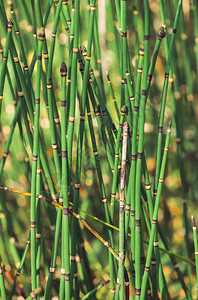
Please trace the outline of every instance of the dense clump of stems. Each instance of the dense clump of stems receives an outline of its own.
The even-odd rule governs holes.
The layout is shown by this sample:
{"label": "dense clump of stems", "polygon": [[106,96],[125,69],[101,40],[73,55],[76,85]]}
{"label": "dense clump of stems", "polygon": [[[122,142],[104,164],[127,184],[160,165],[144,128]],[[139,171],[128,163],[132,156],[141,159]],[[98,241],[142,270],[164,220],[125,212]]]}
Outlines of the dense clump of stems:
{"label": "dense clump of stems", "polygon": [[[16,2],[0,0],[0,109],[1,115],[0,138],[0,178],[1,182],[0,213],[0,258],[0,296],[4,300],[19,294],[29,299],[42,297],[48,299],[58,295],[60,299],[153,299],[171,299],[174,291],[174,298],[186,296],[187,299],[193,299],[197,284],[197,231],[194,217],[192,217],[194,246],[194,255],[190,243],[189,210],[194,210],[197,191],[196,185],[197,171],[191,174],[192,164],[196,164],[196,147],[194,143],[197,132],[194,128],[197,118],[197,93],[196,78],[198,67],[197,0],[191,1],[189,8],[179,0],[174,3],[170,1],[102,1],[88,0],[30,1],[20,0]],[[174,221],[175,217],[183,219],[182,248],[178,238],[179,234]],[[170,122],[166,135],[164,128],[171,118],[174,118],[172,138]],[[173,287],[172,269],[178,275]],[[158,25],[162,24],[156,35],[152,34]],[[177,206],[177,213],[172,209],[171,204]],[[106,82],[103,72],[108,69]],[[180,269],[179,261],[184,262]],[[179,213],[182,205],[183,215]],[[173,240],[179,243],[173,246]],[[192,258],[195,254],[195,264]]]}

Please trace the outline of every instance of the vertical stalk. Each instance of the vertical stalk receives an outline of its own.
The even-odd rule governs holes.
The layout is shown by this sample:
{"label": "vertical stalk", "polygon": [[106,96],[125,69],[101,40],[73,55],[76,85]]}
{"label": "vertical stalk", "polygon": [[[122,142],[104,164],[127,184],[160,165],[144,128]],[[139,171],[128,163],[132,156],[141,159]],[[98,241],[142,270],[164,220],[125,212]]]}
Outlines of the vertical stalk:
{"label": "vertical stalk", "polygon": [[30,209],[31,231],[31,281],[32,291],[34,291],[36,287],[36,210],[35,212],[36,204],[36,181],[37,163],[39,151],[39,127],[40,105],[40,84],[41,86],[40,79],[41,74],[42,52],[42,43],[44,39],[44,29],[43,27],[39,29],[38,38],[38,47],[37,68],[37,72],[35,100],[35,111],[34,124],[33,147],[33,160],[32,167],[31,190],[31,196]]}
{"label": "vertical stalk", "polygon": [[148,51],[149,31],[149,7],[148,0],[144,0],[144,9],[145,13],[144,18],[145,22],[144,27],[145,25],[144,32],[144,64],[142,84],[142,93],[140,102],[139,121],[139,136],[138,149],[137,158],[136,173],[135,196],[135,246],[136,244],[135,251],[135,299],[139,299],[141,290],[141,250],[141,225],[140,227],[141,219],[141,208],[140,210],[141,204],[141,182],[142,160],[144,140],[144,130],[145,114],[145,110],[147,90],[147,77],[148,71],[149,55]]}
{"label": "vertical stalk", "polygon": [[194,247],[195,260],[196,272],[196,284],[197,296],[197,300],[198,298],[198,246],[197,233],[197,229],[194,216],[192,214],[191,218],[193,227],[193,231]]}
{"label": "vertical stalk", "polygon": [[145,266],[145,268],[142,280],[141,291],[140,299],[143,300],[145,299],[146,290],[148,277],[148,273],[150,268],[151,259],[153,248],[153,244],[157,229],[157,225],[158,211],[160,202],[160,198],[162,189],[162,185],[164,180],[164,176],[168,151],[170,137],[171,129],[172,122],[169,123],[169,129],[168,127],[167,134],[165,144],[163,157],[161,166],[160,175],[159,181],[157,194],[153,213],[153,218],[151,228],[148,251]]}
{"label": "vertical stalk", "polygon": [[62,63],[60,71],[61,75],[61,134],[62,156],[62,178],[61,185],[63,201],[63,214],[62,221],[63,239],[62,244],[63,242],[63,256],[65,275],[65,297],[69,299],[70,299],[70,261],[69,238],[69,211],[68,188],[68,168],[67,155],[66,132],[66,81],[67,69],[65,63]]}
{"label": "vertical stalk", "polygon": [[124,231],[125,227],[125,215],[124,211],[125,203],[125,182],[126,162],[127,145],[128,127],[128,123],[124,121],[123,132],[123,136],[122,157],[121,169],[120,188],[120,200],[119,221],[119,273],[118,271],[119,284],[120,288],[119,289],[119,299],[124,299],[124,271],[125,251],[125,245],[124,247],[125,241],[125,235]]}

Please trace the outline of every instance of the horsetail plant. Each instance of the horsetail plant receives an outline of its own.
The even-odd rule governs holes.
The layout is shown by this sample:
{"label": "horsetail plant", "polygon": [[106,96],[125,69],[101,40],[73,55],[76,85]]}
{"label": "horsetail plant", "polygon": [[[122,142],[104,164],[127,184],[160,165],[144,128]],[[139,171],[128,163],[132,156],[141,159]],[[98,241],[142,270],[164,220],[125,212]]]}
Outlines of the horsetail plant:
{"label": "horsetail plant", "polygon": [[[30,1],[20,0],[16,2],[0,0],[0,108],[1,112],[0,145],[1,158],[0,163],[1,196],[0,201],[0,295],[2,299],[10,299],[18,295],[28,299],[43,298],[47,300],[57,296],[61,299],[159,299],[181,298],[194,299],[197,295],[197,241],[195,220],[197,191],[196,144],[197,98],[196,89],[197,63],[197,0],[182,4],[182,0],[176,2],[159,0],[151,1],[102,1],[88,0]],[[166,136],[164,152],[162,157],[163,127],[170,118],[174,118],[172,138],[170,142],[171,122]],[[195,216],[192,220],[195,253],[192,252],[189,216],[193,209]],[[182,218],[185,230],[182,234],[179,225]],[[104,68],[109,71],[106,83],[103,72]],[[154,40],[153,31],[162,23]],[[61,63],[60,77],[56,74]],[[171,151],[167,160],[169,141]],[[183,217],[180,207],[183,198]],[[192,161],[195,166],[195,173],[191,167]],[[162,192],[162,184],[166,176],[164,187]],[[160,75],[165,71],[165,79]],[[173,30],[169,29],[174,21]],[[170,98],[168,89],[170,81]]]}

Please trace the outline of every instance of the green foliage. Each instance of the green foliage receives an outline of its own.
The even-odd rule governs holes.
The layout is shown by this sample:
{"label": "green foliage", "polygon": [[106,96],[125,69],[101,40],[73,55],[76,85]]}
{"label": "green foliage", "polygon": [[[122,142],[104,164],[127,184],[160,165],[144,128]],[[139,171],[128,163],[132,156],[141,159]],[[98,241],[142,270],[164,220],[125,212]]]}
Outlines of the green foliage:
{"label": "green foliage", "polygon": [[[65,299],[197,299],[198,272],[196,216],[197,180],[197,123],[198,31],[198,1],[143,0],[121,1],[88,0],[30,1],[25,0],[9,1],[0,0],[0,115],[0,150],[1,154],[0,165],[0,295],[3,300],[19,295],[29,299],[43,297],[48,300],[54,296]],[[193,231],[190,224],[190,218],[193,213]]]}

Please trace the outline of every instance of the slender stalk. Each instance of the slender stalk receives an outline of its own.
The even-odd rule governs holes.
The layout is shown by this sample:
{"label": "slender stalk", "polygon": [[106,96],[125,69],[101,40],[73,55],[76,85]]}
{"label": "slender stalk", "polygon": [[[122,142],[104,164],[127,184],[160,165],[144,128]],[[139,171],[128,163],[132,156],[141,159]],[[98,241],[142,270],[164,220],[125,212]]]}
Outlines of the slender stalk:
{"label": "slender stalk", "polygon": [[164,180],[164,176],[166,163],[168,151],[170,137],[171,129],[172,122],[170,122],[169,127],[167,131],[167,134],[165,144],[163,157],[161,167],[158,189],[154,207],[152,224],[149,242],[148,252],[145,265],[145,268],[142,280],[141,291],[140,299],[142,300],[145,299],[146,288],[147,284],[148,277],[148,273],[150,266],[151,259],[153,248],[153,244],[156,232],[156,227],[158,215],[158,211],[160,202],[160,198],[161,194],[162,186]]}
{"label": "slender stalk", "polygon": [[5,284],[3,274],[3,270],[0,262],[0,287],[2,300],[6,300],[7,299],[6,294]]}
{"label": "slender stalk", "polygon": [[34,124],[33,147],[33,161],[32,168],[31,191],[31,202],[30,206],[31,206],[30,212],[31,228],[31,274],[32,290],[33,292],[36,288],[36,210],[35,212],[36,204],[36,196],[35,198],[36,192],[36,181],[37,163],[39,151],[39,127],[40,105],[40,78],[41,74],[42,52],[42,44],[44,37],[44,28],[40,28],[38,36],[38,47],[37,70],[36,92],[35,97],[36,97],[35,104],[35,111]]}
{"label": "slender stalk", "polygon": [[125,250],[124,243],[125,239],[125,235],[124,231],[125,225],[125,215],[124,211],[125,201],[125,182],[126,162],[127,143],[128,129],[128,123],[124,121],[123,130],[123,136],[122,157],[121,171],[120,186],[120,209],[119,214],[120,212],[119,219],[119,271],[118,273],[119,275],[118,283],[120,287],[119,290],[119,297],[120,299],[124,299],[124,270]]}
{"label": "slender stalk", "polygon": [[95,293],[101,288],[110,282],[110,280],[108,280],[102,283],[91,291],[86,294],[86,295],[81,298],[81,300],[83,300],[88,299],[91,295]]}
{"label": "slender stalk", "polygon": [[6,37],[6,42],[3,54],[3,62],[0,75],[0,115],[1,113],[2,104],[3,96],[3,92],[5,80],[7,68],[8,52],[10,44],[12,28],[13,27],[13,23],[11,19],[8,22],[8,29]]}
{"label": "slender stalk", "polygon": [[194,245],[195,262],[196,270],[196,282],[197,298],[198,296],[198,246],[197,233],[197,229],[194,216],[192,214],[191,218],[193,227],[193,231]]}
{"label": "slender stalk", "polygon": [[69,229],[69,212],[68,189],[68,168],[67,156],[66,133],[66,79],[67,69],[65,63],[62,63],[60,71],[61,75],[61,93],[62,91],[61,100],[61,134],[62,156],[62,179],[61,183],[62,187],[63,207],[62,229],[63,231],[63,255],[65,275],[65,297],[69,299],[70,299],[70,260],[69,237],[70,236]]}

